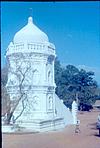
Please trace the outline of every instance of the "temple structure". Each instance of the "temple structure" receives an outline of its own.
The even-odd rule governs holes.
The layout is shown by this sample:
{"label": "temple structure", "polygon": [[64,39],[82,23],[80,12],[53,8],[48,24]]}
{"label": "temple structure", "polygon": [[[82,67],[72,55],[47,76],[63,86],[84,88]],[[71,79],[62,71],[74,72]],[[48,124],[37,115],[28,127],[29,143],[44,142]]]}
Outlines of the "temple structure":
{"label": "temple structure", "polygon": [[12,117],[11,122],[18,125],[27,131],[46,131],[64,128],[65,126],[69,124],[73,124],[73,118],[72,114],[69,110],[63,103],[63,101],[59,99],[55,93],[56,83],[55,85],[54,70],[54,64],[56,55],[55,51],[55,47],[54,44],[50,43],[47,35],[38,28],[33,22],[33,21],[32,17],[28,17],[28,24],[15,34],[13,41],[10,43],[7,49],[6,56],[8,63],[9,67],[8,74],[7,90],[10,96],[12,107],[12,111],[15,105],[15,107],[14,112]]}

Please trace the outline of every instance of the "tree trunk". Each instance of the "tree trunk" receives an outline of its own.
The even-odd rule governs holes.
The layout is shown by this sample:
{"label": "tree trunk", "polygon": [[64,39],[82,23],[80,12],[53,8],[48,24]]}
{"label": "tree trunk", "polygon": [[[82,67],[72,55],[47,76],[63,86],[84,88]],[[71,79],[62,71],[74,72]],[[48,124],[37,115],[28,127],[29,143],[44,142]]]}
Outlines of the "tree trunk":
{"label": "tree trunk", "polygon": [[7,117],[6,124],[10,124],[10,121],[13,114],[13,112],[9,113],[7,113]]}

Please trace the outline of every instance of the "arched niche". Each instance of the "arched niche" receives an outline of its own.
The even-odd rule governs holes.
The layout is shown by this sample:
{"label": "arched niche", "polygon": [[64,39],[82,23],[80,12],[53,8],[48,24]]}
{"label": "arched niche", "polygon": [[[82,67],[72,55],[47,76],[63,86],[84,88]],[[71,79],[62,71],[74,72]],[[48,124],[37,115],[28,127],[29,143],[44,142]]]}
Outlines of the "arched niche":
{"label": "arched niche", "polygon": [[34,96],[32,102],[33,111],[34,110],[40,110],[40,98],[38,96]]}
{"label": "arched niche", "polygon": [[33,71],[33,83],[34,85],[39,83],[40,74],[38,70],[36,69],[34,70]]}
{"label": "arched niche", "polygon": [[48,98],[48,109],[51,110],[53,109],[53,98],[54,97],[50,96]]}
{"label": "arched niche", "polygon": [[49,69],[47,73],[47,78],[48,84],[52,84],[53,77],[52,73],[53,72]]}

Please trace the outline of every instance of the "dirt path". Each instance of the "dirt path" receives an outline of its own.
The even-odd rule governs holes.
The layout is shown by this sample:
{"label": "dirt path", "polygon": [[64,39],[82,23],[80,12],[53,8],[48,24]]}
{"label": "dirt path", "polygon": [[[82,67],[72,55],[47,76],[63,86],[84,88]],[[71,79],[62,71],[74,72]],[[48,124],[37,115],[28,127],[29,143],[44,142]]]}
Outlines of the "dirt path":
{"label": "dirt path", "polygon": [[95,125],[96,120],[97,122],[97,117],[100,112],[95,110],[91,112],[85,112],[81,114],[80,112],[78,115],[78,117],[80,120],[81,121],[80,126],[81,133],[75,133],[75,127],[73,126],[67,126],[64,130],[60,131],[46,133],[28,134],[3,134],[2,137],[3,140],[2,141],[3,148],[100,148],[100,137],[98,137],[98,130],[96,130]]}

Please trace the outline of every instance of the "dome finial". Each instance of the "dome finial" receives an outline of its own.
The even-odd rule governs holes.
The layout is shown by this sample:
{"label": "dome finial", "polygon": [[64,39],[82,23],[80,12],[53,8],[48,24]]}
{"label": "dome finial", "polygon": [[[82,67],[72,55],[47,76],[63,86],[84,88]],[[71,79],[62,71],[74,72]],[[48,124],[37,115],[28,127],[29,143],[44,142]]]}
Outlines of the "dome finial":
{"label": "dome finial", "polygon": [[33,23],[33,18],[31,17],[28,18],[28,23]]}

